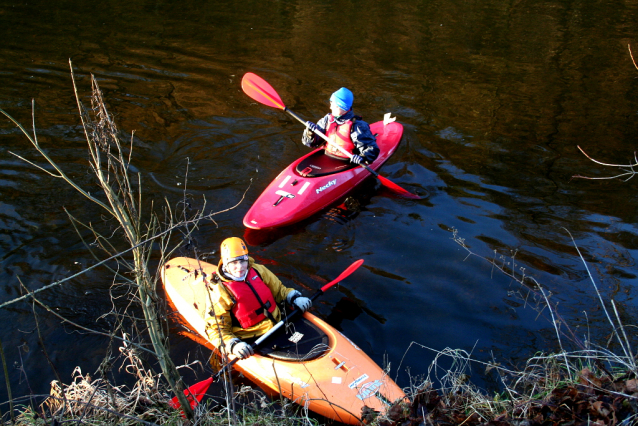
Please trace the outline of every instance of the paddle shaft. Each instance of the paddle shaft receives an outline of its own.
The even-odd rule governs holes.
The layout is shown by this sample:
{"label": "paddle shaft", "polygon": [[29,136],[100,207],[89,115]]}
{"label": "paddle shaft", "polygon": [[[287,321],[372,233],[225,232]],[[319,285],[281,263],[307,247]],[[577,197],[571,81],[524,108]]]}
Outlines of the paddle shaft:
{"label": "paddle shaft", "polygon": [[[185,390],[185,394],[196,394],[196,401],[200,401],[202,396],[206,391],[212,382],[218,379],[221,374],[237,362],[241,358],[234,358],[233,360],[220,369],[220,371],[210,378],[196,384]],[[350,275],[364,263],[364,259],[359,259],[353,263],[347,268],[336,278],[319,289],[311,298],[311,300],[315,300],[318,296],[322,294],[334,285],[338,283]],[[292,319],[293,316],[297,314],[300,310],[295,310],[283,320],[278,323],[270,330],[262,336],[252,345],[253,349],[260,345],[286,322]],[[176,395],[171,401],[171,405],[179,409],[179,403]]]}
{"label": "paddle shaft", "polygon": [[[315,128],[314,132],[328,143],[328,144],[337,149],[346,156],[351,159],[353,156],[353,154],[349,152],[342,147],[336,144],[332,141],[322,132]],[[284,110],[303,124],[306,125],[306,121],[305,121],[292,111],[285,106]],[[377,172],[373,170],[365,164],[361,163],[360,166],[364,167],[368,171],[376,177],[379,178],[379,176]]]}
{"label": "paddle shaft", "polygon": [[[364,261],[361,259],[352,264],[335,279],[322,287],[309,299],[313,301],[334,285],[344,279],[357,269]],[[273,334],[286,323],[293,319],[300,311],[296,309],[287,316],[276,324],[266,333],[257,339],[251,346],[253,350],[260,346],[265,340]],[[219,370],[213,377],[215,382],[220,376],[225,371],[234,365],[234,364],[242,358],[236,357]]]}
{"label": "paddle shaft", "polygon": [[[272,328],[266,333],[256,340],[251,346],[253,350],[259,347],[262,343],[276,332],[280,328],[287,322],[293,319],[300,311],[297,308],[281,321],[280,321]],[[236,357],[219,370],[213,377],[214,381],[215,381],[227,370],[234,365],[238,361],[242,358]],[[311,300],[315,300],[319,296],[325,292],[319,289],[311,298]]]}

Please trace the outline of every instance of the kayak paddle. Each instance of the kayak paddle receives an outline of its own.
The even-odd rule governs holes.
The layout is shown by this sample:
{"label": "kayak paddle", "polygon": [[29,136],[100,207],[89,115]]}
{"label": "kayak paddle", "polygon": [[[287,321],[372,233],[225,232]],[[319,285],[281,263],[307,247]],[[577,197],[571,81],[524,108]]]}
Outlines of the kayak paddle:
{"label": "kayak paddle", "polygon": [[[184,392],[193,410],[198,403],[199,403],[211,384],[215,381],[227,370],[242,358],[236,357],[225,365],[213,376],[203,381],[197,383],[187,388]],[[364,259],[359,259],[352,264],[335,279],[321,287],[310,299],[314,301],[317,298],[330,288],[350,275],[364,263]],[[280,328],[300,312],[297,308],[290,313],[290,314],[280,321],[272,328],[258,339],[251,345],[253,350],[260,346],[265,340],[276,332]],[[181,407],[176,395],[169,403],[172,407],[178,409]]]}
{"label": "kayak paddle", "polygon": [[[204,395],[214,380],[215,378],[211,377],[203,381],[199,382],[185,390],[184,393],[192,409],[194,409],[197,405],[202,399]],[[176,395],[169,403],[174,409],[179,409],[181,406]]]}
{"label": "kayak paddle", "polygon": [[[292,111],[286,107],[278,94],[270,84],[260,77],[253,73],[246,73],[242,79],[241,86],[243,91],[251,98],[265,105],[281,109],[289,114],[305,125],[307,123]],[[408,191],[386,178],[380,175],[365,164],[359,164],[378,179],[386,187],[407,198],[414,199],[421,199],[421,197]],[[353,155],[346,150],[330,141],[328,137],[322,132],[317,129],[314,132],[332,146],[336,148],[350,159]]]}

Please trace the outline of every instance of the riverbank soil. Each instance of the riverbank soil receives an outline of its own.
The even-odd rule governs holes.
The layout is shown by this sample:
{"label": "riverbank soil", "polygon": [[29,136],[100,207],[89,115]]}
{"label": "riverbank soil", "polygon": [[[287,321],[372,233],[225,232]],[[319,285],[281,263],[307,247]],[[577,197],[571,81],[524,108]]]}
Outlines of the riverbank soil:
{"label": "riverbank soil", "polygon": [[[638,381],[634,375],[622,377],[615,380],[608,376],[596,377],[587,368],[581,371],[579,382],[556,388],[550,392],[526,400],[508,401],[485,398],[481,405],[476,403],[476,396],[459,393],[443,397],[439,391],[429,387],[418,392],[410,404],[400,403],[392,407],[386,419],[376,419],[378,426],[409,426],[428,425],[501,426],[514,425],[518,426],[599,425],[611,426],[622,424],[636,424],[638,420]],[[486,414],[495,407],[502,407],[502,411],[497,416]],[[367,413],[366,418],[367,423],[373,421],[374,413]]]}

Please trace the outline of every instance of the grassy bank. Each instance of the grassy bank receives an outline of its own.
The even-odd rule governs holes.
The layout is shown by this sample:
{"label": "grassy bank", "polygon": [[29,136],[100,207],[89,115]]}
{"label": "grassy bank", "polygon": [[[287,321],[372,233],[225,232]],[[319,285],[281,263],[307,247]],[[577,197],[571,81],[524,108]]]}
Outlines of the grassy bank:
{"label": "grassy bank", "polygon": [[[541,355],[529,359],[524,369],[517,371],[473,360],[463,350],[438,351],[430,370],[430,377],[408,390],[409,400],[397,403],[382,417],[373,412],[363,413],[365,423],[382,426],[451,425],[630,425],[638,423],[638,381],[634,372],[625,365],[623,359],[601,351],[594,351]],[[100,378],[94,379],[77,368],[69,385],[54,382],[49,396],[31,396],[14,401],[14,423],[22,425],[50,425],[68,423],[99,425],[106,424],[133,425],[137,424],[156,425],[272,425],[287,426],[328,424],[327,420],[308,414],[299,406],[284,399],[273,402],[256,390],[238,384],[232,398],[210,396],[196,408],[193,420],[188,420],[168,404],[172,394],[159,375],[144,367],[133,348],[121,347],[124,358],[122,367],[136,379],[132,387],[117,386]],[[503,388],[502,392],[489,395],[472,384],[468,379],[469,367],[499,374]],[[444,360],[452,360],[452,368],[442,369],[437,365]],[[8,423],[12,416],[5,412],[3,420]]]}

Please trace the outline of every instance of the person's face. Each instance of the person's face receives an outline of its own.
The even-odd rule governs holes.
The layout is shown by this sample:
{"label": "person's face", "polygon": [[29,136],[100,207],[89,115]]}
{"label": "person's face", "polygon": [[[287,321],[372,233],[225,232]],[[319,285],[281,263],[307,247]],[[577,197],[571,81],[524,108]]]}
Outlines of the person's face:
{"label": "person's face", "polygon": [[330,101],[330,107],[332,115],[336,117],[339,117],[345,114],[347,111],[344,110],[338,107],[336,103],[332,101]]}
{"label": "person's face", "polygon": [[248,260],[234,260],[236,261],[229,262],[226,266],[227,271],[232,275],[237,278],[241,278],[246,272],[248,267]]}

